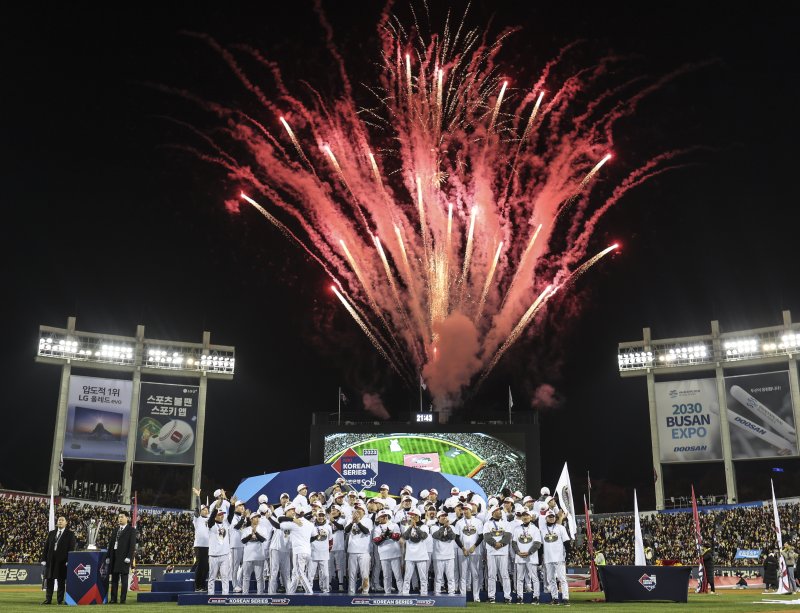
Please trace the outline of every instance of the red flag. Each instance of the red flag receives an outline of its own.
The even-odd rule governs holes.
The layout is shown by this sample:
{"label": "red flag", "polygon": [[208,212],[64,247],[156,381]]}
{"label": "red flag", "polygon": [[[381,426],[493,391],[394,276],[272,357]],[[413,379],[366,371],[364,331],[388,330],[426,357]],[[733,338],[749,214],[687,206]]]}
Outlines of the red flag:
{"label": "red flag", "polygon": [[594,592],[600,591],[598,572],[594,557],[595,557],[594,550],[590,519],[590,514],[586,500],[584,495],[584,502],[586,525],[587,548],[590,561],[590,584],[589,591]]}
{"label": "red flag", "polygon": [[700,528],[699,516],[694,489],[692,484],[691,488],[692,498],[692,508],[698,560],[698,586],[696,590],[697,593],[708,593],[708,579],[705,574],[703,563],[703,543]]}
{"label": "red flag", "polygon": [[[136,571],[136,562],[135,557],[131,561],[131,571],[129,575],[129,585],[128,589],[132,591],[138,591],[139,588],[138,575]],[[135,531],[137,525],[138,513],[138,501],[137,499],[138,495],[135,491],[134,496],[134,501],[131,520],[132,527]]]}

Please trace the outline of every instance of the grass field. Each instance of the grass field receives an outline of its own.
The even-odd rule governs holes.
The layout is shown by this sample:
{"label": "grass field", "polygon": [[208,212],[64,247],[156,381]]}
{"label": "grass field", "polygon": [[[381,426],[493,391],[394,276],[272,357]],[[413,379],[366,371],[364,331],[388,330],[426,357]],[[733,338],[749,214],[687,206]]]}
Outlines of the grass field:
{"label": "grass field", "polygon": [[[686,611],[701,611],[709,613],[767,612],[800,610],[800,600],[797,595],[779,597],[773,594],[762,594],[760,589],[753,588],[748,590],[720,590],[716,596],[690,594],[688,604],[664,603],[636,603],[610,604],[597,601],[603,594],[579,592],[572,594],[570,610],[609,612],[614,611],[652,613],[667,611],[674,613]],[[46,610],[39,604],[43,599],[42,591],[38,587],[18,586],[0,586],[0,610],[4,613],[22,613]],[[224,610],[219,607],[204,606],[178,609],[177,604],[136,604],[135,595],[130,594],[126,606],[143,613],[154,613],[205,610]],[[505,605],[482,603],[469,603],[468,612],[485,611],[517,611],[530,609],[532,605]],[[301,607],[303,613],[333,613],[339,607]],[[435,611],[464,611],[462,608],[436,608]],[[787,604],[778,604],[763,602],[769,600],[781,600]],[[262,609],[265,607],[229,607],[239,609]],[[788,604],[793,599],[796,604]]]}
{"label": "grass field", "polygon": [[[462,476],[469,476],[475,473],[482,464],[482,460],[470,450],[443,440],[416,435],[403,436],[398,435],[374,438],[352,447],[358,454],[364,449],[378,449],[379,461],[403,465],[405,455],[438,453],[441,472]],[[397,441],[401,451],[393,450],[392,441]],[[328,460],[329,463],[334,461],[342,454],[338,454]]]}

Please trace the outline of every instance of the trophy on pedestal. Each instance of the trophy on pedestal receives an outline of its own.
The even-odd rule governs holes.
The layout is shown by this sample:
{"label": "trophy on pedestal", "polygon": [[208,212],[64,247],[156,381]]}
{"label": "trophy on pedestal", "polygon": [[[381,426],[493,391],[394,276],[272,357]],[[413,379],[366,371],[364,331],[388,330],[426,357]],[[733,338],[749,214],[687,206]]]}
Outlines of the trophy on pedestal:
{"label": "trophy on pedestal", "polygon": [[85,523],[87,542],[86,550],[97,550],[96,542],[102,522],[102,520],[97,521],[93,518],[86,522]]}

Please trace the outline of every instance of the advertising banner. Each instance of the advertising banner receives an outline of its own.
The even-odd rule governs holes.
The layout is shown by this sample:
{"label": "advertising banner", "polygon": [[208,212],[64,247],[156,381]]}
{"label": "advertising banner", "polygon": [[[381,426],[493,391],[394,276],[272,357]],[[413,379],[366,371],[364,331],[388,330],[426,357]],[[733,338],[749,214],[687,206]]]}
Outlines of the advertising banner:
{"label": "advertising banner", "polygon": [[760,559],[762,550],[760,549],[737,549],[734,559],[753,559],[757,560]]}
{"label": "advertising banner", "polygon": [[789,371],[774,372],[725,377],[725,384],[732,453],[734,459],[764,458],[794,455],[798,454],[797,439],[789,381]]}
{"label": "advertising banner", "polygon": [[70,376],[67,419],[63,454],[65,458],[98,460],[125,461],[130,423],[130,411],[132,392],[132,380],[116,380],[79,376]]}
{"label": "advertising banner", "polygon": [[700,379],[655,383],[655,392],[657,423],[660,448],[660,462],[665,463],[692,462],[722,459],[719,411],[719,401],[715,378]]}
{"label": "advertising banner", "polygon": [[139,419],[135,460],[142,463],[193,464],[199,390],[199,386],[182,385],[142,382],[139,403]]}

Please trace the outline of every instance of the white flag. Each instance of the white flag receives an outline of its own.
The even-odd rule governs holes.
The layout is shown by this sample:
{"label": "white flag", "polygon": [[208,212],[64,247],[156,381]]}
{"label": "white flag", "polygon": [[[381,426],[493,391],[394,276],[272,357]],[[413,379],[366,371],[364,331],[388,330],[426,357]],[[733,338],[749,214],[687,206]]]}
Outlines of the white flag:
{"label": "white flag", "polygon": [[555,489],[557,494],[560,507],[567,514],[568,525],[571,539],[575,539],[577,534],[577,525],[575,517],[575,509],[570,479],[567,464],[566,461],[563,468]]}
{"label": "white flag", "polygon": [[509,387],[508,398],[509,408],[510,410],[513,406],[513,400],[510,385]]}
{"label": "white flag", "polygon": [[51,485],[51,490],[49,511],[48,526],[48,530],[51,531],[55,529],[55,515],[54,502],[53,489]]}
{"label": "white flag", "polygon": [[423,390],[427,390],[427,387],[423,379],[421,373],[419,378],[420,386]]}
{"label": "white flag", "polygon": [[645,566],[646,562],[641,529],[636,491],[634,488],[634,511],[635,533],[634,539],[635,557],[634,565],[639,566]]}
{"label": "white flag", "polygon": [[779,569],[778,577],[779,581],[778,585],[777,594],[784,594],[791,593],[789,586],[788,572],[785,560],[782,554],[783,547],[779,516],[776,501],[774,489],[774,484],[771,479],[772,498],[774,521],[774,527],[777,537]]}

